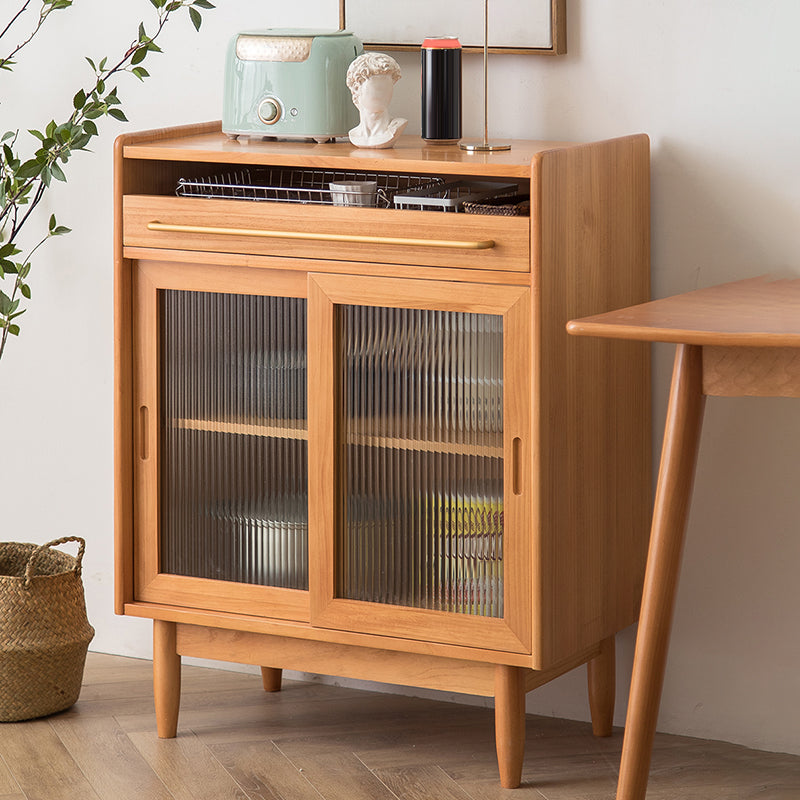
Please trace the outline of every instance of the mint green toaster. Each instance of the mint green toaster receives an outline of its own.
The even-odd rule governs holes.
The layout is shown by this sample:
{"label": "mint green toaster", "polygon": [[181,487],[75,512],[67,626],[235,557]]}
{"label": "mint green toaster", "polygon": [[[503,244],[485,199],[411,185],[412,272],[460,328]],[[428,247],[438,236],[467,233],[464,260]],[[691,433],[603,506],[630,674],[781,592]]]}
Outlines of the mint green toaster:
{"label": "mint green toaster", "polygon": [[346,84],[346,73],[351,62],[364,51],[361,41],[349,31],[293,29],[267,29],[237,34],[231,39],[227,54],[222,126],[223,132],[232,137],[310,138],[321,142],[347,135],[349,130],[358,124],[359,115]]}

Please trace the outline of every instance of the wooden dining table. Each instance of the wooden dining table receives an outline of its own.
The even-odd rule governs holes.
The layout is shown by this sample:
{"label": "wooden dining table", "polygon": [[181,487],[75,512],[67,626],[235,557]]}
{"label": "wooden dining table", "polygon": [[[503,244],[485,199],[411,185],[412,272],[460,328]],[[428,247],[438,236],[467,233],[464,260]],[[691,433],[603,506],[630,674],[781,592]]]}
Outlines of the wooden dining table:
{"label": "wooden dining table", "polygon": [[800,279],[781,279],[763,276],[693,291],[626,308],[570,321],[566,330],[574,335],[677,344],[676,348],[652,522],[620,768],[617,800],[642,800],[646,794],[654,735],[656,728],[687,520],[689,511],[706,396],[800,397]]}

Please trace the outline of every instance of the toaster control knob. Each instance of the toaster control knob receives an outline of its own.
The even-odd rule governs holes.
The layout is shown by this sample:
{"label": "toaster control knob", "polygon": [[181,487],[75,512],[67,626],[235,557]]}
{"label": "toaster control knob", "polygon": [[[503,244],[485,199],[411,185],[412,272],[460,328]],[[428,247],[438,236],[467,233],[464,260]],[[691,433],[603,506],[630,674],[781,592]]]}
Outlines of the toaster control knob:
{"label": "toaster control knob", "polygon": [[257,113],[262,122],[267,125],[273,125],[280,119],[282,110],[279,101],[275,98],[266,98],[259,104]]}

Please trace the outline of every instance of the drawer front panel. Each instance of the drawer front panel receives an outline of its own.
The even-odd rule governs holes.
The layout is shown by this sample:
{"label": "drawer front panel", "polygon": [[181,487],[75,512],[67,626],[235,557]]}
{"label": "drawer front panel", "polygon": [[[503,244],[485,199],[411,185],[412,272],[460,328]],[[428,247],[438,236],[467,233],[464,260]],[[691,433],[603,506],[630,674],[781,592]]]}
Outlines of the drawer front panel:
{"label": "drawer front panel", "polygon": [[124,220],[123,241],[126,246],[307,258],[526,272],[530,271],[530,226],[528,218],[447,213],[337,207],[131,195],[124,198]]}

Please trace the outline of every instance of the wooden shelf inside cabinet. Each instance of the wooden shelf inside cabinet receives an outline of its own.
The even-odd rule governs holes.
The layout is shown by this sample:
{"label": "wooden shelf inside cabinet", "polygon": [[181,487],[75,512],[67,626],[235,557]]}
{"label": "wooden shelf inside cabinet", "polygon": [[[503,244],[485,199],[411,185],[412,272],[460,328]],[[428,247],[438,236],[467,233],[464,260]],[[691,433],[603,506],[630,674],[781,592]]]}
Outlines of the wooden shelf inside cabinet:
{"label": "wooden shelf inside cabinet", "polygon": [[[579,340],[566,335],[567,320],[647,301],[649,294],[649,141],[643,134],[596,142],[515,141],[509,152],[480,154],[403,137],[388,150],[360,150],[345,142],[230,141],[215,122],[120,136],[115,147],[116,601],[117,613],[153,617],[156,721],[161,737],[176,734],[181,655],[261,664],[268,689],[279,689],[281,668],[379,680],[494,697],[498,762],[503,787],[518,786],[522,767],[525,692],[587,662],[594,730],[609,733],[614,702],[614,634],[637,620],[649,530],[650,488],[649,351],[644,347]],[[530,193],[530,218],[174,196],[178,178],[213,175],[216,168],[353,171],[512,183]],[[463,248],[464,242],[492,243],[492,247]]]}
{"label": "wooden shelf inside cabinet", "polygon": [[[398,450],[496,458],[503,458],[502,436],[493,438],[497,440],[493,445],[464,442],[453,442],[391,436],[381,436],[352,434],[347,437],[346,444],[364,447],[377,447]],[[286,421],[275,420],[268,424],[256,424],[217,420],[181,418],[170,421],[171,427],[182,430],[271,438],[304,440],[308,440],[308,432],[304,427],[293,426]]]}
{"label": "wooden shelf inside cabinet", "polygon": [[[270,420],[268,424],[262,423],[255,424],[231,421],[184,418],[171,420],[170,425],[177,429],[270,438],[307,440],[308,434],[306,428],[300,426],[301,421]],[[301,424],[305,426],[305,420]]]}
{"label": "wooden shelf inside cabinet", "polygon": [[408,439],[400,437],[369,435],[360,435],[352,432],[346,439],[346,444],[362,447],[374,447],[395,450],[401,450],[425,453],[433,453],[494,458],[502,459],[504,455],[502,441],[493,445],[481,444],[473,444],[466,442],[449,442],[419,439]]}

